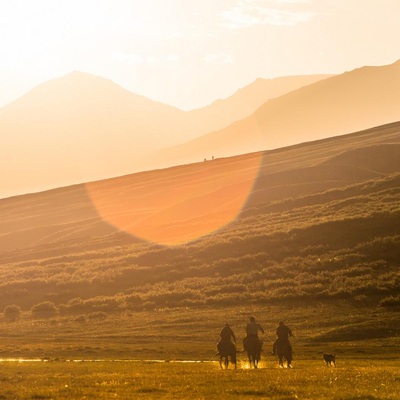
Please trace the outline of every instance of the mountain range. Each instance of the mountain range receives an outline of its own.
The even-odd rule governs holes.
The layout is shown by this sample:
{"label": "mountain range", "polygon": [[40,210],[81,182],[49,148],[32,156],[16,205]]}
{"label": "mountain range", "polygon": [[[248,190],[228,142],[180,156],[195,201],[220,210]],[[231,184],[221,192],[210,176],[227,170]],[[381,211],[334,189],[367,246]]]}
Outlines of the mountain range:
{"label": "mountain range", "polygon": [[400,61],[390,65],[374,67],[364,67],[338,75],[319,75],[276,78],[272,80],[259,79],[226,99],[217,101],[204,108],[186,112],[132,93],[106,79],[79,72],[73,72],[63,77],[46,82],[0,110],[0,129],[2,140],[0,166],[2,170],[0,197],[4,197],[123,175],[138,171],[143,171],[274,148],[352,132],[400,120]]}
{"label": "mountain range", "polygon": [[253,114],[222,129],[212,132],[188,142],[156,153],[155,157],[166,165],[171,165],[177,162],[185,163],[206,158],[227,156],[265,149],[271,149],[357,131],[400,120],[400,60],[390,65],[374,67],[365,67],[324,79],[268,101],[259,107]]}
{"label": "mountain range", "polygon": [[80,72],[73,72],[63,77],[43,83],[12,103],[0,109],[0,128],[2,143],[0,163],[1,170],[8,173],[2,174],[0,197],[40,190],[131,173],[145,168],[150,169],[162,165],[148,155],[155,150],[185,142],[215,129],[219,129],[230,123],[251,113],[261,104],[273,97],[279,96],[325,77],[324,75],[279,78],[272,80],[259,79],[227,99],[218,101],[205,108],[188,112],[156,102],[128,91],[108,80]]}

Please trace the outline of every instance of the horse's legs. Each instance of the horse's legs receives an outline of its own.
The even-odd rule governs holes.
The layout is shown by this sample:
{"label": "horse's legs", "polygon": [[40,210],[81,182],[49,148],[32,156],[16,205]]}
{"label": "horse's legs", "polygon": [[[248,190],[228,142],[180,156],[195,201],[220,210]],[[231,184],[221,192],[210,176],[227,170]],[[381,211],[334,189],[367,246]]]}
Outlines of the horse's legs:
{"label": "horse's legs", "polygon": [[292,352],[292,348],[290,347],[286,358],[287,360],[287,366],[288,368],[292,368],[291,364],[292,362],[293,356]]}
{"label": "horse's legs", "polygon": [[287,364],[288,368],[292,368],[291,361],[292,363],[292,358],[291,357],[287,360]]}
{"label": "horse's legs", "polygon": [[235,370],[237,367],[237,363],[236,354],[235,354],[231,356],[231,361],[234,365]]}
{"label": "horse's legs", "polygon": [[228,369],[229,361],[229,356],[226,356],[225,359],[225,368]]}
{"label": "horse's legs", "polygon": [[250,368],[252,368],[252,357],[250,353],[248,353],[248,359]]}

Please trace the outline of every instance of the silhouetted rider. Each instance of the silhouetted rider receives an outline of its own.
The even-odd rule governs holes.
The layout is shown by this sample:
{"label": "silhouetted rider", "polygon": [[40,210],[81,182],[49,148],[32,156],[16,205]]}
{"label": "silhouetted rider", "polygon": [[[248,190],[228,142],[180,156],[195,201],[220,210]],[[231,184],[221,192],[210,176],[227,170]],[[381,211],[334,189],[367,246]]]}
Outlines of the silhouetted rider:
{"label": "silhouetted rider", "polygon": [[289,347],[291,351],[292,349],[291,344],[289,340],[289,336],[292,337],[293,335],[291,329],[282,321],[278,323],[280,324],[279,325],[276,330],[277,339],[275,341],[273,345],[273,354],[276,354],[276,350],[279,343],[280,344],[286,343]]}
{"label": "silhouetted rider", "polygon": [[220,335],[221,339],[217,345],[218,352],[222,351],[221,350],[221,346],[228,343],[228,344],[232,344],[231,338],[236,345],[236,338],[234,333],[229,324],[226,324],[222,330],[221,329]]}
{"label": "silhouetted rider", "polygon": [[264,335],[264,330],[261,325],[257,323],[254,317],[250,317],[250,321],[247,325],[246,328],[246,332],[247,336],[244,338],[243,342],[244,350],[247,351],[249,343],[253,340],[257,341],[261,348],[262,343],[260,339],[258,337],[258,333],[259,331],[263,333]]}

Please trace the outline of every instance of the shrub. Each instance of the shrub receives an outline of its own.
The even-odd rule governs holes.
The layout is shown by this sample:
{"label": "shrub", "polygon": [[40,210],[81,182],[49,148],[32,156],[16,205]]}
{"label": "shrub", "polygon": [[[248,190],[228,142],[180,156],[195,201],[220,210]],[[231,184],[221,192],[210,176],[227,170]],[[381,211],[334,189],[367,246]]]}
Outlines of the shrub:
{"label": "shrub", "polygon": [[396,295],[398,296],[391,296],[383,298],[379,303],[379,306],[384,307],[399,307],[400,305],[400,295]]}
{"label": "shrub", "polygon": [[7,305],[4,310],[4,315],[7,320],[12,321],[19,319],[21,313],[21,309],[19,306],[15,305]]}
{"label": "shrub", "polygon": [[90,311],[90,307],[85,303],[85,301],[80,298],[74,298],[70,300],[69,300],[67,304],[60,304],[59,309],[60,313],[66,314],[71,313],[84,313]]}
{"label": "shrub", "polygon": [[75,322],[82,324],[86,323],[86,317],[82,315],[74,319]]}
{"label": "shrub", "polygon": [[103,296],[99,296],[84,301],[85,310],[87,311],[91,310],[96,311],[101,311],[106,313],[110,313],[115,312],[120,310],[121,300],[111,297]]}
{"label": "shrub", "polygon": [[90,314],[89,314],[88,318],[91,320],[99,320],[106,319],[108,316],[108,314],[104,312],[100,311],[96,312],[94,312]]}
{"label": "shrub", "polygon": [[58,310],[54,303],[49,301],[45,301],[32,306],[31,311],[32,315],[36,318],[48,318],[52,317],[57,314]]}

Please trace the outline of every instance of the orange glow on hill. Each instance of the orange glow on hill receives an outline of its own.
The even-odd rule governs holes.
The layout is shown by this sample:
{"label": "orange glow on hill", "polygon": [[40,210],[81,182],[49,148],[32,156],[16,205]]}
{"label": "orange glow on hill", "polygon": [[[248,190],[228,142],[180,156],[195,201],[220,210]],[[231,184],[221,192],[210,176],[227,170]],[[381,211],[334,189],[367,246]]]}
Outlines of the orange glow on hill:
{"label": "orange glow on hill", "polygon": [[119,229],[137,237],[153,242],[168,245],[177,245],[193,240],[217,230],[234,220],[240,212],[247,199],[259,170],[261,154],[251,154],[246,157],[212,160],[190,165],[162,170],[140,173],[119,178],[86,184],[86,189],[99,215],[107,222]]}

